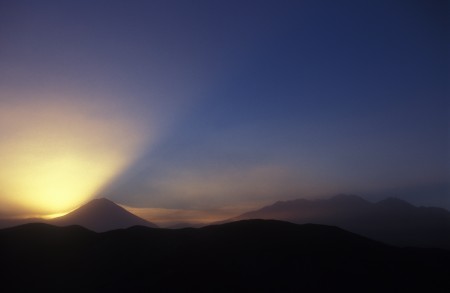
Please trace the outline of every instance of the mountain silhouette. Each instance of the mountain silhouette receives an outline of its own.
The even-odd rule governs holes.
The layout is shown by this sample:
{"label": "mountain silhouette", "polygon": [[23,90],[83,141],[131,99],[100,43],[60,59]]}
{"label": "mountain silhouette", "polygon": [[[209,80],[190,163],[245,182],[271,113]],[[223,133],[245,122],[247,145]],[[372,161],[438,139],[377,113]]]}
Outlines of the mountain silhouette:
{"label": "mountain silhouette", "polygon": [[1,229],[23,225],[31,223],[43,223],[47,222],[45,219],[41,218],[24,218],[20,219],[12,218],[0,218],[0,229]]}
{"label": "mountain silhouette", "polygon": [[111,201],[102,197],[101,199],[95,199],[66,215],[55,219],[49,220],[48,223],[53,225],[62,226],[78,225],[97,232],[103,232],[111,230],[127,228],[138,225],[152,227],[157,227],[156,225],[133,214]]}
{"label": "mountain silhouette", "polygon": [[141,218],[129,212],[112,201],[105,198],[98,199],[95,199],[64,216],[52,219],[35,218],[15,219],[0,219],[0,229],[12,227],[32,223],[45,223],[57,226],[64,226],[79,225],[96,232],[104,232],[117,229],[127,228],[138,225],[152,227],[157,227],[157,225]]}
{"label": "mountain silhouette", "polygon": [[349,231],[386,243],[400,246],[433,247],[450,249],[450,212],[444,209],[431,207],[417,207],[405,201],[395,198],[389,198],[376,203],[371,203],[358,196],[341,194],[328,199],[314,200],[299,199],[288,201],[280,201],[255,211],[249,212],[229,220],[226,222],[248,219],[277,219],[299,224],[311,223],[337,226]]}
{"label": "mountain silhouette", "polygon": [[248,220],[198,228],[174,229],[157,229],[139,226],[102,233],[96,233],[79,226],[57,227],[44,224],[31,224],[0,230],[0,249],[2,288],[5,292],[58,292],[62,291],[83,292],[302,292],[449,292],[450,286],[450,252],[446,250],[400,248],[383,244],[335,227],[311,224],[302,225],[270,220]]}

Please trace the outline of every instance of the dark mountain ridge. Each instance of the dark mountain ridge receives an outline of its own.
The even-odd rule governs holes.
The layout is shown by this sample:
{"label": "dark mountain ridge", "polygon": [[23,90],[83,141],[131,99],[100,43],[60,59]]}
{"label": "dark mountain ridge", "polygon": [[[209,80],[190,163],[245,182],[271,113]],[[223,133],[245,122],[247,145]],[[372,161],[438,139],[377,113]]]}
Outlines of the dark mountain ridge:
{"label": "dark mountain ridge", "polygon": [[342,194],[329,199],[313,200],[302,199],[278,202],[255,211],[249,212],[228,220],[232,221],[250,219],[274,219],[292,222],[299,224],[312,223],[337,226],[349,231],[380,241],[395,245],[402,246],[433,247],[450,249],[450,212],[444,209],[431,207],[417,207],[405,201],[394,198],[389,198],[376,203],[369,202],[358,196]]}
{"label": "dark mountain ridge", "polygon": [[57,227],[41,224],[32,224],[0,230],[0,249],[2,288],[7,291],[37,291],[54,292],[58,291],[117,292],[319,292],[404,292],[410,290],[421,290],[425,292],[447,292],[450,287],[449,273],[450,252],[445,250],[397,248],[380,243],[335,227],[312,224],[302,225],[270,220],[248,220],[194,229],[161,229],[139,226],[102,233],[95,233],[79,226]]}

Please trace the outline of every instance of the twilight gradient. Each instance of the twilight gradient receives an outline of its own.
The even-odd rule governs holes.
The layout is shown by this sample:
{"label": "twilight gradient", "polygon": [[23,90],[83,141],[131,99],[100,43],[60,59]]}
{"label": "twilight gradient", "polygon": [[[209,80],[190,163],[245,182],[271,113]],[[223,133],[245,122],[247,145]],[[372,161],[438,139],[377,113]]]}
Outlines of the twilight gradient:
{"label": "twilight gradient", "polygon": [[431,0],[393,1],[18,1],[2,1],[0,8],[0,213],[12,216],[35,214],[42,215],[68,211],[93,197],[105,196],[129,207],[145,208],[214,210],[229,207],[256,206],[279,200],[301,197],[315,197],[345,192],[376,199],[387,196],[397,196],[418,204],[450,207],[449,193],[449,61],[449,7],[445,1]]}

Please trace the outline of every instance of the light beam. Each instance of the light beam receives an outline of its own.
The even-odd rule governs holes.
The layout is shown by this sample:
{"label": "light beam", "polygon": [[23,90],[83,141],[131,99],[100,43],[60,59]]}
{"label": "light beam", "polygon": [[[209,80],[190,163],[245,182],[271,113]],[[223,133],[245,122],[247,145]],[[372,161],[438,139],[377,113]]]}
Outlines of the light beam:
{"label": "light beam", "polygon": [[[116,176],[134,160],[149,141],[148,125],[144,133],[141,126],[135,119],[126,116],[121,112],[104,104],[74,97],[63,99],[47,98],[25,99],[2,99],[0,111],[0,204],[4,209],[13,208],[23,212],[43,215],[68,212],[93,196],[96,192]],[[1,212],[12,214],[11,210]]]}

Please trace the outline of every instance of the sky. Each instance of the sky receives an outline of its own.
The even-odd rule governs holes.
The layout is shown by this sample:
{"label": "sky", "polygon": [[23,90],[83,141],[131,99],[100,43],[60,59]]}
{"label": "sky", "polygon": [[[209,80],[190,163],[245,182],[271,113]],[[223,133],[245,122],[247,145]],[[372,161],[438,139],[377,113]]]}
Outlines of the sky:
{"label": "sky", "polygon": [[427,0],[393,1],[47,1],[0,0],[0,216],[44,215],[66,212],[94,197],[107,197],[128,207],[181,210],[224,211],[250,209],[281,200],[328,197],[340,193],[353,193],[374,201],[390,196],[402,198],[417,205],[450,207],[449,1]]}

